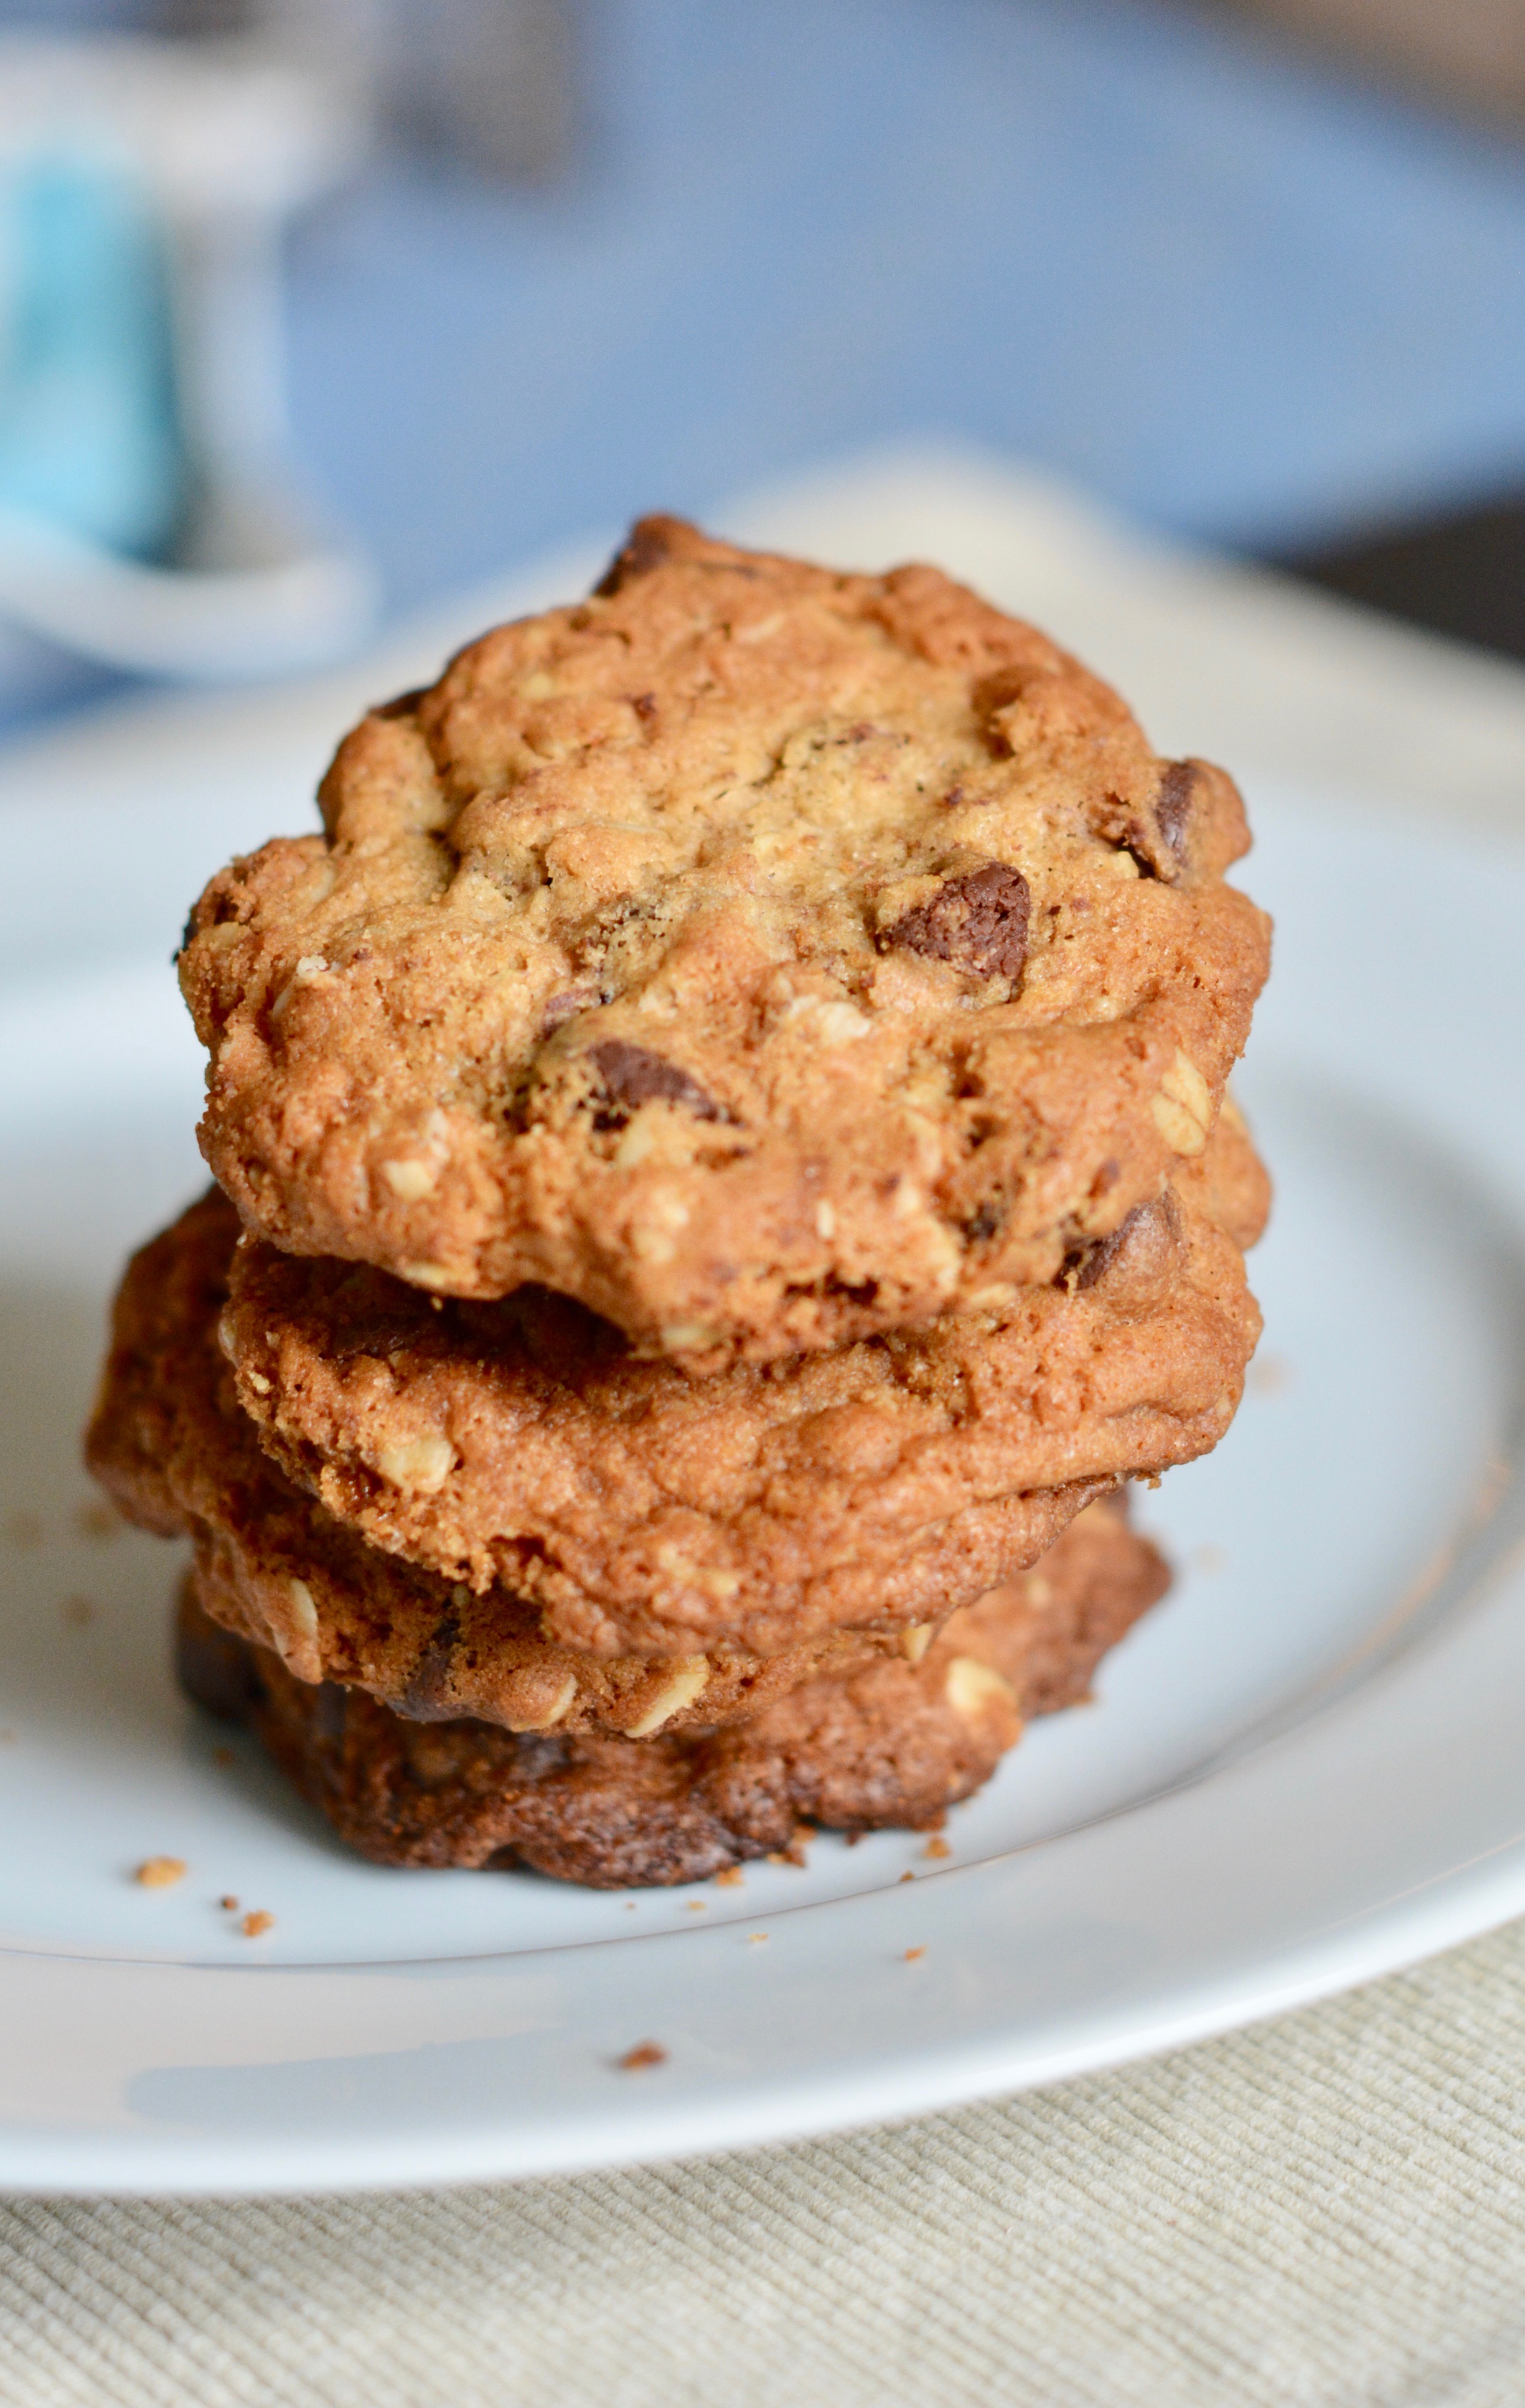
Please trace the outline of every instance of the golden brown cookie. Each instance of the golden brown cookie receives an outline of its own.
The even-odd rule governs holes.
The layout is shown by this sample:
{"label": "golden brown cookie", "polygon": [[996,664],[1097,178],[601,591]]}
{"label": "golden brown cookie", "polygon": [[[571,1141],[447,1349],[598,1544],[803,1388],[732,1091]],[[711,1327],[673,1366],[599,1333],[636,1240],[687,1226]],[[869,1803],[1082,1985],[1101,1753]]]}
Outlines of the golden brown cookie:
{"label": "golden brown cookie", "polygon": [[[461,1579],[431,1514],[390,1520],[367,1476],[328,1483],[297,1444],[281,1440],[290,1470],[318,1493],[310,1499],[261,1455],[215,1333],[237,1354],[241,1340],[225,1291],[236,1222],[214,1194],[134,1259],[118,1299],[114,1340],[88,1445],[92,1464],[130,1514],[156,1528],[191,1527],[216,1555],[220,1609],[305,1674],[354,1680],[388,1698],[524,1723],[547,1712],[538,1661],[504,1701],[513,1646],[552,1644],[587,1656],[676,1659],[748,1697],[761,1674],[754,1661],[820,1648],[833,1632],[895,1633],[935,1621],[1034,1560],[1099,1489],[1205,1451],[1228,1426],[1259,1324],[1237,1250],[1193,1202],[1168,1194],[1053,1289],[1033,1292],[1007,1314],[945,1321],[915,1339],[885,1338],[767,1369],[741,1365],[697,1385],[675,1368],[527,1345],[524,1305],[493,1308],[498,1351],[396,1287],[395,1310],[424,1317],[390,1360],[398,1323],[360,1323],[366,1350],[345,1357],[342,1312],[320,1332],[293,1313],[291,1345],[315,1393],[356,1370],[362,1400],[377,1380],[464,1398],[450,1443],[466,1445],[468,1407],[477,1415],[463,1493],[478,1512],[499,1512],[496,1537]],[[244,1329],[262,1343],[268,1292]],[[541,1326],[561,1337],[562,1307]]]}
{"label": "golden brown cookie", "polygon": [[[299,1680],[355,1684],[419,1719],[476,1715],[517,1731],[554,1728],[639,1737],[745,1715],[827,1667],[842,1670],[923,1645],[947,1606],[915,1627],[891,1623],[856,1632],[827,1628],[763,1656],[735,1643],[659,1656],[577,1651],[544,1636],[537,1606],[500,1584],[482,1596],[373,1548],[291,1484],[263,1454],[211,1340],[237,1226],[230,1206],[214,1191],[135,1259],[118,1304],[116,1336],[87,1438],[87,1460],[130,1519],[161,1534],[192,1537],[203,1606],[231,1631],[278,1654]],[[1093,1491],[1085,1490],[1034,1501],[1032,1549],[1044,1545]]]}
{"label": "golden brown cookie", "polygon": [[[1035,1490],[1157,1472],[1216,1443],[1232,1413],[1259,1325],[1235,1244],[1210,1219],[1211,1173],[1186,1165],[1177,1184],[1081,1261],[1071,1283],[1018,1290],[1002,1308],[764,1367],[741,1363],[698,1383],[672,1365],[631,1357],[616,1332],[568,1300],[531,1288],[497,1304],[442,1303],[369,1268],[288,1255],[247,1239],[236,1251],[219,1334],[243,1406],[282,1469],[375,1544],[483,1593],[499,1583],[552,1607],[592,1598],[625,1627],[633,1614],[705,1638],[770,1626],[827,1584],[838,1598],[895,1594],[902,1562],[957,1541],[963,1524]],[[599,1644],[603,1634],[581,1624],[567,1636]]]}
{"label": "golden brown cookie", "polygon": [[270,1753],[350,1845],[382,1864],[479,1867],[519,1861],[561,1878],[602,1887],[688,1882],[792,1843],[801,1821],[851,1830],[938,1824],[948,1806],[980,1787],[1029,1716],[1084,1697],[1098,1659],[1169,1585],[1163,1562],[1110,1500],[1079,1517],[1033,1572],[955,1616],[914,1665],[903,1659],[808,1683],[749,1721],[717,1731],[635,1740],[511,1735],[482,1722],[413,1723],[346,1687],[301,1684],[276,1656],[232,1636],[201,1611],[193,1581],[182,1601],[179,1637],[180,1674],[190,1693],[217,1713],[249,1720]]}
{"label": "golden brown cookie", "polygon": [[191,915],[180,979],[211,1062],[201,1144],[248,1226],[285,1250],[364,1260],[436,1293],[491,1299],[531,1282],[577,1297],[648,1352],[712,1368],[737,1353],[760,1361],[1006,1300],[1116,1227],[1204,1146],[1268,964],[1268,923],[1222,876],[1248,842],[1238,796],[1220,770],[1157,758],[1119,699],[1049,640],[927,566],[868,578],[741,551],[663,519],[644,522],[594,597],[496,630],[455,658],[436,686],[374,711],[343,743],[321,790],[325,834],[278,839],[215,877]]}

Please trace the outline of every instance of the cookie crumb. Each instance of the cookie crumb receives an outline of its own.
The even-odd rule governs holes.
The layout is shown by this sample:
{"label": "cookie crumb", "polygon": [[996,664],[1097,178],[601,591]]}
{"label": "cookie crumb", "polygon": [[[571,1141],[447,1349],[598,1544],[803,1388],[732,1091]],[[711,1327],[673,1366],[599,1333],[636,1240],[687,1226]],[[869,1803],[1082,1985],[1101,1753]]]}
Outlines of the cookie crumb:
{"label": "cookie crumb", "polygon": [[740,1886],[743,1885],[744,1877],[741,1869],[738,1864],[721,1869],[712,1878],[715,1885],[721,1886]]}
{"label": "cookie crumb", "polygon": [[698,1913],[706,1911],[706,1902],[700,1899],[687,1901],[687,1911],[694,1913]]}
{"label": "cookie crumb", "polygon": [[156,1856],[144,1860],[137,1868],[134,1877],[137,1884],[147,1888],[166,1887],[178,1883],[186,1876],[187,1867],[185,1861],[169,1856]]}
{"label": "cookie crumb", "polygon": [[770,1934],[766,1932],[754,1932],[746,1935],[748,1944],[757,1944],[766,1943],[770,1938]]}
{"label": "cookie crumb", "polygon": [[648,2041],[635,2045],[616,2061],[618,2070],[629,2071],[653,2069],[668,2062],[668,2051],[654,2042]]}
{"label": "cookie crumb", "polygon": [[908,1963],[915,1962],[925,1957],[927,1951],[926,1944],[907,1949],[904,1953],[904,1960]]}
{"label": "cookie crumb", "polygon": [[914,1882],[915,1876],[913,1870],[907,1869],[899,1878],[901,1884]]}
{"label": "cookie crumb", "polygon": [[949,1858],[953,1852],[947,1841],[940,1836],[933,1835],[928,1842],[922,1853],[925,1858],[938,1860]]}
{"label": "cookie crumb", "polygon": [[252,1939],[261,1936],[274,1927],[275,1919],[272,1914],[265,1911],[252,1911],[243,1915],[239,1928],[243,1936]]}
{"label": "cookie crumb", "polygon": [[804,1869],[807,1862],[805,1852],[806,1844],[815,1837],[814,1828],[808,1824],[796,1825],[787,1846],[783,1849],[768,1852],[767,1862]]}
{"label": "cookie crumb", "polygon": [[237,1912],[239,1902],[237,1897],[229,1893],[221,1897],[218,1901],[220,1908],[227,1912]]}

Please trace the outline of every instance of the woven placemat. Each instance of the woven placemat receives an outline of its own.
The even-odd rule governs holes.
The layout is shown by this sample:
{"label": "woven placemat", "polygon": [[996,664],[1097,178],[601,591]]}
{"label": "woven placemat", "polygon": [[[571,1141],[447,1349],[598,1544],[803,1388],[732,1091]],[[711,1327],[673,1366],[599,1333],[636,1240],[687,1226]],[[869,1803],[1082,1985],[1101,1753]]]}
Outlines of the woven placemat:
{"label": "woven placemat", "polygon": [[885,2401],[1077,2408],[1516,2408],[1525,2390],[1525,1924],[1275,2024],[1061,2089],[855,2136],[674,2166],[450,2193],[254,2203],[13,2202],[0,2206],[0,2400],[18,2408],[873,2408]]}

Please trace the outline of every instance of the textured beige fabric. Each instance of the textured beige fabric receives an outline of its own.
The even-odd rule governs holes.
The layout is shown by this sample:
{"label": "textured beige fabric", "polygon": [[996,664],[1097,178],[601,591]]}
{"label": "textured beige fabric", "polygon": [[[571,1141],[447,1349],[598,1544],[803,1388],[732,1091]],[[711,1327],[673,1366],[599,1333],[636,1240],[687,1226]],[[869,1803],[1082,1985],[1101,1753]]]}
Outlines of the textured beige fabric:
{"label": "textured beige fabric", "polygon": [[883,2402],[1035,2408],[1516,2408],[1525,2394],[1525,1927],[1518,1926],[1421,1969],[1288,2019],[1151,2064],[901,2128],[678,2167],[424,2196],[286,2204],[0,2204],[0,2397],[9,2408],[873,2408]]}
{"label": "textured beige fabric", "polygon": [[[867,2408],[885,2401],[986,2408],[1516,2408],[1525,2398],[1525,1924],[1350,1997],[1155,2063],[890,2130],[677,2167],[427,2196],[237,2204],[0,2202],[0,2403],[10,2408]],[[1525,785],[1525,677],[1247,578],[1121,550],[1106,531],[1029,483],[924,463],[801,492],[731,521],[736,532],[875,564],[915,550],[940,556],[1042,619],[1118,679],[1164,744],[1221,753],[1254,782],[1255,765],[1439,804],[1494,826],[1518,818]],[[464,624],[431,629],[389,681],[403,685]]]}

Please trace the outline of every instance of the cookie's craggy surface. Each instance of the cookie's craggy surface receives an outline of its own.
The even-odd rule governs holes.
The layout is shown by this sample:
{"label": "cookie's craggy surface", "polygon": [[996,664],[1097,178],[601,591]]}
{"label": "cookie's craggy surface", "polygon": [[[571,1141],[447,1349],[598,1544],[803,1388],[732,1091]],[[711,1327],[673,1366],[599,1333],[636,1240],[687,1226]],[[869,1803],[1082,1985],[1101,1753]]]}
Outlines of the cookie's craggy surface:
{"label": "cookie's craggy surface", "polygon": [[[1230,1419],[1259,1322],[1236,1247],[1207,1213],[1246,1208],[1264,1183],[1247,1142],[1222,1135],[1187,1180],[1192,1200],[1148,1207],[1054,1290],[1038,1292],[1007,1316],[943,1322],[919,1339],[885,1339],[769,1370],[741,1366],[698,1387],[674,1367],[633,1363],[590,1343],[581,1371],[549,1369],[524,1341],[524,1307],[472,1310],[496,1330],[468,1352],[452,1314],[390,1288],[392,1317],[359,1324],[364,1351],[349,1354],[338,1326],[265,1330],[266,1292],[247,1321],[226,1297],[237,1221],[220,1196],[207,1197],[129,1266],[88,1450],[93,1465],[130,1514],[152,1526],[195,1535],[213,1612],[281,1653],[301,1677],[351,1681],[414,1712],[482,1714],[522,1728],[580,1719],[622,1728],[751,1709],[848,1643],[882,1652],[1032,1562],[1100,1488],[1207,1449]],[[469,1470],[458,1487],[475,1514],[498,1516],[482,1589],[436,1568],[453,1546],[444,1484],[399,1528],[358,1477],[319,1503],[263,1455],[216,1334],[237,1355],[241,1326],[276,1350],[271,1375],[243,1359],[245,1387],[263,1405],[279,1398],[282,1346],[295,1357],[294,1398],[346,1391],[454,1396]],[[255,1270],[320,1283],[329,1273],[254,1256]],[[322,1494],[324,1471],[287,1443],[287,1459]],[[424,1461],[411,1427],[406,1465]]]}
{"label": "cookie's craggy surface", "polygon": [[1247,841],[1237,795],[1219,770],[1157,759],[1117,697],[1044,638],[926,566],[856,577],[734,550],[670,521],[646,522],[591,600],[496,630],[456,658],[437,686],[372,713],[343,744],[321,791],[326,836],[278,839],[214,879],[194,911],[180,977],[211,1063],[202,1145],[248,1225],[287,1250],[367,1260],[435,1292],[490,1298],[534,1282],[580,1298],[647,1351],[712,1368],[736,1350],[761,1360],[1002,1299],[1013,1284],[1050,1281],[1079,1246],[1111,1232],[1204,1144],[1268,964],[1267,923],[1221,876]]}
{"label": "cookie's craggy surface", "polygon": [[249,1720],[285,1772],[360,1853],[387,1864],[476,1867],[519,1861],[559,1877],[600,1887],[689,1882],[793,1842],[801,1821],[856,1831],[886,1825],[928,1826],[980,1785],[1019,1734],[1023,1718],[1083,1698],[1098,1659],[1169,1585],[1163,1562],[1109,1500],[1080,1516],[1034,1571],[954,1616],[914,1666],[904,1659],[807,1683],[752,1720],[723,1730],[640,1741],[512,1735],[480,1722],[412,1723],[352,1690],[300,1683],[277,1656],[232,1637],[200,1610],[193,1582],[181,1605],[179,1659],[187,1689],[216,1713]]}
{"label": "cookie's craggy surface", "polygon": [[[846,1669],[921,1644],[929,1632],[890,1624],[859,1633],[827,1630],[800,1641],[783,1629],[777,1652],[761,1656],[738,1644],[678,1656],[590,1655],[546,1639],[537,1607],[501,1585],[482,1596],[374,1549],[289,1483],[261,1451],[212,1340],[237,1226],[230,1206],[214,1192],[136,1258],[119,1299],[112,1349],[86,1442],[88,1462],[131,1519],[161,1534],[192,1537],[203,1604],[224,1627],[278,1654],[300,1681],[355,1684],[423,1720],[473,1714],[515,1729],[594,1730],[638,1736],[748,1714],[825,1667]],[[1092,1492],[1084,1490],[1033,1501],[1029,1555],[1048,1542]]]}
{"label": "cookie's craggy surface", "polygon": [[[1259,1326],[1233,1237],[1257,1234],[1264,1176],[1246,1140],[1225,1129],[1158,1203],[1144,1206],[1060,1286],[1023,1288],[1001,1309],[763,1368],[742,1364],[698,1383],[669,1364],[632,1359],[608,1325],[540,1289],[496,1305],[439,1304],[373,1270],[286,1255],[250,1240],[237,1249],[219,1338],[263,1443],[292,1477],[378,1545],[484,1592],[498,1581],[565,1612],[574,1596],[596,1598],[617,1623],[637,1612],[702,1637],[756,1626],[829,1591],[842,1600],[898,1595],[906,1559],[955,1541],[961,1521],[985,1517],[996,1546],[1007,1503],[1035,1490],[1160,1470],[1216,1443],[1235,1406]],[[971,1558],[977,1586],[1004,1569],[999,1558]],[[581,1643],[601,1643],[602,1628],[578,1624]]]}

